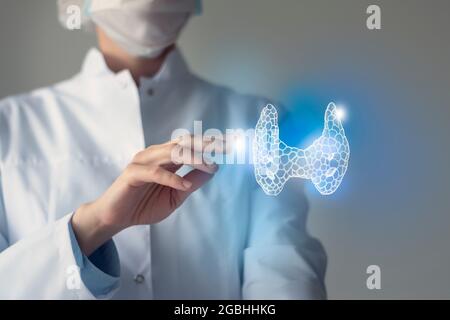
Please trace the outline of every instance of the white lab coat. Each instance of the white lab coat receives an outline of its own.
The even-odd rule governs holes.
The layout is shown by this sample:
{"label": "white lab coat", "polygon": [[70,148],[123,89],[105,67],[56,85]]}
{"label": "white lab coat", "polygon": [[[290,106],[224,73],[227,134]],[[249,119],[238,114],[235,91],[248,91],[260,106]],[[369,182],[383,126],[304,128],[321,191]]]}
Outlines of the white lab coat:
{"label": "white lab coat", "polygon": [[[87,55],[81,72],[70,80],[26,94],[5,99],[0,104],[0,298],[90,299],[95,298],[83,282],[77,289],[67,288],[68,268],[76,264],[67,227],[73,211],[83,203],[94,200],[105,191],[137,152],[149,145],[169,140],[173,129],[182,128],[192,130],[194,120],[203,120],[203,129],[250,128],[256,123],[259,111],[268,102],[263,99],[238,94],[226,88],[213,85],[190,73],[179,51],[172,52],[159,73],[153,79],[142,79],[140,87],[136,87],[128,70],[114,75],[107,67],[100,52],[93,48]],[[301,190],[289,197],[289,188],[279,197],[269,197],[256,187],[251,167],[230,165],[221,168],[214,179],[188,199],[183,206],[162,223],[149,226],[134,226],[113,237],[120,257],[120,286],[100,298],[188,299],[293,298],[323,298],[325,294],[323,283],[326,258],[322,246],[305,231],[307,203]],[[143,124],[153,135],[145,142],[140,108],[150,108],[152,117]]]}

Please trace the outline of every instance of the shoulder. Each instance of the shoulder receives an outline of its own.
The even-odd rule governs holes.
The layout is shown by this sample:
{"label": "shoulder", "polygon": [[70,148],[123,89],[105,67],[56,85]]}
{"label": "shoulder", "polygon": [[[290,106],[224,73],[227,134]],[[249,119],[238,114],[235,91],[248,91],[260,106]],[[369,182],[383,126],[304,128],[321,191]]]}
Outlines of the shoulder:
{"label": "shoulder", "polygon": [[50,105],[48,102],[55,99],[65,92],[68,93],[75,82],[77,82],[79,77],[75,76],[74,78],[60,82],[50,86],[38,88],[28,92],[3,98],[0,102],[0,115],[4,117],[12,116],[14,113],[21,112],[32,112]]}
{"label": "shoulder", "polygon": [[59,102],[64,95],[64,93],[69,94],[69,89],[74,81],[78,81],[74,78],[56,84],[51,86],[36,89],[29,92],[7,97],[0,100],[0,160],[4,156],[15,137],[25,137],[33,128],[34,132],[41,132],[49,127],[49,121],[58,111]]}
{"label": "shoulder", "polygon": [[42,93],[43,89],[38,89],[30,92],[7,97],[1,100],[0,101],[0,163],[4,160],[12,146],[14,141],[13,137],[21,132],[25,132],[29,123],[27,123],[30,114],[34,113],[37,108],[38,110],[40,105],[43,105],[42,100]]}

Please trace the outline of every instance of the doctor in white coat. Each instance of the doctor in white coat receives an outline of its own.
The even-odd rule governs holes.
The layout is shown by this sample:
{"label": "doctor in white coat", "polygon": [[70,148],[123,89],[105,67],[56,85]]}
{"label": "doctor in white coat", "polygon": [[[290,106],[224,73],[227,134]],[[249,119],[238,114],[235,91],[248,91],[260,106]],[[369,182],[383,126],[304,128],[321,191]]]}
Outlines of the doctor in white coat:
{"label": "doctor in white coat", "polygon": [[[152,0],[78,1],[84,8],[83,24],[96,27],[100,49],[91,49],[86,56],[81,72],[69,80],[25,94],[7,98],[0,102],[0,298],[13,299],[121,299],[313,299],[325,297],[324,279],[326,256],[320,243],[308,234],[306,228],[307,202],[301,190],[293,185],[277,197],[267,197],[256,185],[250,166],[219,166],[202,161],[198,164],[174,162],[170,155],[175,148],[190,148],[170,138],[172,131],[178,128],[192,129],[194,121],[202,121],[204,128],[252,128],[261,108],[268,104],[265,99],[239,94],[229,89],[211,84],[192,74],[175,43],[180,32],[199,3],[194,0]],[[59,1],[62,22],[68,6],[75,1]],[[182,165],[190,165],[191,172],[182,175],[179,170]]]}

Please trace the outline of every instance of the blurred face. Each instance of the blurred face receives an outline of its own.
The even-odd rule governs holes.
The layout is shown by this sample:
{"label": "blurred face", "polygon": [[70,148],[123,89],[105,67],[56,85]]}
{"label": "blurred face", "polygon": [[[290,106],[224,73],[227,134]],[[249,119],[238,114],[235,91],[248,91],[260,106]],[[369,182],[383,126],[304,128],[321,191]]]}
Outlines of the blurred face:
{"label": "blurred face", "polygon": [[92,20],[119,46],[133,56],[151,58],[158,56],[168,47],[172,45],[177,41],[178,37],[189,18],[190,14],[186,12],[162,13],[145,10],[137,10],[125,7],[119,10],[110,10],[95,12],[92,15]]}
{"label": "blurred face", "polygon": [[[174,44],[177,40],[179,35],[193,13],[199,13],[202,3],[198,0],[79,0],[58,0],[60,21],[67,21],[68,8],[77,7],[79,12],[82,16],[81,22],[84,27],[91,30],[92,23],[103,30],[116,44],[133,56],[151,58],[158,56],[168,47]],[[62,23],[65,27],[70,28],[66,23]]]}

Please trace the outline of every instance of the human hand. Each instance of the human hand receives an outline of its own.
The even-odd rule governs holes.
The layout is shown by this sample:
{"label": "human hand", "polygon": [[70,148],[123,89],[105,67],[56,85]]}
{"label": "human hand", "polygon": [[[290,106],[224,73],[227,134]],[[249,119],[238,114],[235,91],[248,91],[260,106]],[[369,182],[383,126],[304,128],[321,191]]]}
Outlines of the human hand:
{"label": "human hand", "polygon": [[[224,143],[197,136],[185,136],[175,140],[159,145],[152,146],[138,153],[124,171],[100,198],[91,203],[83,205],[77,210],[72,219],[72,225],[81,249],[85,254],[89,255],[118,232],[134,225],[153,224],[162,221],[177,209],[187,198],[191,194],[209,181],[217,170],[218,166],[209,162],[203,155],[206,147],[211,152],[224,152]],[[194,169],[185,176],[181,177],[175,173],[182,165],[189,165]]]}

